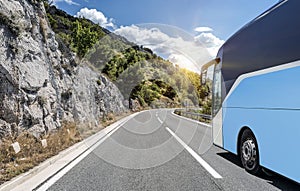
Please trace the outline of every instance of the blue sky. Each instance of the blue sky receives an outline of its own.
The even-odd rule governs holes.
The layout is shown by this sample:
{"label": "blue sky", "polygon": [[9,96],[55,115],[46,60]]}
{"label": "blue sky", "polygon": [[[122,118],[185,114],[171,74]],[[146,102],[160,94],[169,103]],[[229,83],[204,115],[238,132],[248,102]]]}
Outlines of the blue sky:
{"label": "blue sky", "polygon": [[[201,62],[200,65],[215,56],[221,45],[244,25],[259,15],[278,2],[278,0],[186,0],[53,0],[54,4],[61,9],[72,15],[88,18],[104,27],[113,31],[140,45],[147,45],[154,50],[154,52],[175,63],[186,65],[190,65],[188,68],[195,70],[191,65]],[[138,24],[151,23],[165,24],[172,28],[172,30],[164,30],[160,25],[152,28],[148,26],[145,28]],[[191,41],[174,36],[175,33],[178,34],[178,30],[183,30],[186,34],[183,36],[191,36]],[[199,48],[195,43],[205,47],[206,52]],[[164,47],[168,47],[170,50],[166,51]],[[156,43],[160,45],[152,46]],[[201,55],[201,57],[195,55]]]}
{"label": "blue sky", "polygon": [[[123,26],[135,24],[148,23],[160,23],[172,25],[180,27],[188,32],[193,33],[193,29],[199,26],[205,26],[213,29],[215,35],[224,40],[225,40],[242,26],[279,1],[277,0],[224,0],[226,1],[218,0],[72,0],[56,0],[58,7],[64,10],[74,16],[81,8],[86,7],[90,9],[94,8],[103,13],[108,18],[114,18],[114,23],[118,26],[124,25]],[[70,2],[77,3],[72,5]]]}

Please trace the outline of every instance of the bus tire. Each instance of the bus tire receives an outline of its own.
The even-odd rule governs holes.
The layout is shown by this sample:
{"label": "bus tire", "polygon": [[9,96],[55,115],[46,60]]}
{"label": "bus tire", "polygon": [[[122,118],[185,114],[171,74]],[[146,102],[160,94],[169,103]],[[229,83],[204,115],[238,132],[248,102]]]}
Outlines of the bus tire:
{"label": "bus tire", "polygon": [[254,135],[250,129],[245,129],[242,134],[240,141],[239,150],[241,162],[246,171],[247,171],[252,174],[256,174],[256,175],[261,173],[261,167],[259,161],[259,154],[258,145],[256,139]]}

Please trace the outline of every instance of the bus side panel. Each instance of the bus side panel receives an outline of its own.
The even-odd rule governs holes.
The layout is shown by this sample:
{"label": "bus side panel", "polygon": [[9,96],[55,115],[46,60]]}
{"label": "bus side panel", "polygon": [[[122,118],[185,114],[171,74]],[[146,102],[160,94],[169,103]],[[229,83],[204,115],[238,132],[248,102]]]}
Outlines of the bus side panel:
{"label": "bus side panel", "polygon": [[261,165],[296,181],[300,183],[300,166],[298,163],[300,160],[300,154],[299,150],[300,146],[300,121],[300,66],[282,70],[254,76],[243,79],[236,87],[231,94],[228,95],[223,104],[223,134],[224,148],[234,153],[237,153],[237,145],[238,135],[242,127],[249,127],[255,135],[258,143],[260,154],[260,161]]}
{"label": "bus side panel", "polygon": [[237,137],[241,127],[246,126],[252,130],[257,140],[260,154],[260,164],[265,167],[285,176],[298,182],[300,182],[300,151],[299,153],[300,143],[299,139],[300,135],[300,128],[299,121],[300,111],[295,111],[265,110],[239,109],[227,109],[227,115],[225,115],[223,130],[224,140],[224,148],[236,153],[237,145]]}

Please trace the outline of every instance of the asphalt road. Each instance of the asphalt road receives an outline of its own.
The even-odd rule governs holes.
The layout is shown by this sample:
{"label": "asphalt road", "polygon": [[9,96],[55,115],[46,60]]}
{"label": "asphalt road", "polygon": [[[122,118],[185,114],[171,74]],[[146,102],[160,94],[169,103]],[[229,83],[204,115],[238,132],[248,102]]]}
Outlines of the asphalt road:
{"label": "asphalt road", "polygon": [[[153,110],[143,112],[132,118],[122,125],[113,133],[103,141],[94,150],[51,186],[46,190],[53,191],[114,190],[126,191],[129,190],[156,190],[160,191],[167,190],[173,191],[180,190],[226,190],[230,191],[237,190],[261,190],[265,191],[270,190],[300,190],[299,185],[285,178],[278,175],[269,176],[265,175],[259,177],[251,175],[243,170],[236,156],[212,145],[211,138],[211,128],[192,121],[181,118],[173,114],[171,110]],[[212,168],[220,177],[215,176],[209,169]],[[194,152],[195,156],[190,152]]]}

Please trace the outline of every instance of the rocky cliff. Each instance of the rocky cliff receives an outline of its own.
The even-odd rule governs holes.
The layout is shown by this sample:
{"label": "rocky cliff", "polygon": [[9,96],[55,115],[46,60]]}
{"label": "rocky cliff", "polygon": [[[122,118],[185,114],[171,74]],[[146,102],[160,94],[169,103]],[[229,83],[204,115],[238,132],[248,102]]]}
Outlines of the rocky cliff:
{"label": "rocky cliff", "polygon": [[92,125],[96,125],[100,118],[106,113],[120,113],[125,111],[124,99],[117,87],[105,77],[92,70],[87,63],[81,63],[77,61],[72,53],[66,54],[61,51],[62,44],[55,38],[55,34],[49,26],[43,4],[37,1],[31,0],[1,0],[0,3],[0,137],[23,130],[27,130],[37,135],[41,133],[50,131],[61,127],[61,122],[65,120]]}

